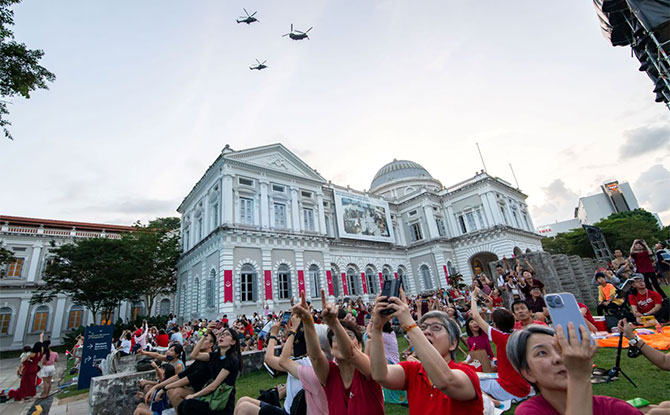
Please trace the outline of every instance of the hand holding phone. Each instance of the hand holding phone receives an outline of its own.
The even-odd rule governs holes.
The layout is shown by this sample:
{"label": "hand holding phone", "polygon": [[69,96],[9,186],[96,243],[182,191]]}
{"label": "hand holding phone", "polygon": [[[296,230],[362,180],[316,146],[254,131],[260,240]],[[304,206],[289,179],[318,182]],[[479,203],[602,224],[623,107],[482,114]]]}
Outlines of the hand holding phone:
{"label": "hand holding phone", "polygon": [[578,338],[581,343],[582,339],[580,326],[587,328],[585,321],[573,293],[560,293],[556,294],[547,294],[544,298],[551,317],[554,327],[560,325],[564,333],[565,338],[568,338],[568,323],[573,323]]}
{"label": "hand holding phone", "polygon": [[[401,284],[399,279],[395,280],[388,280],[384,281],[382,290],[381,295],[388,298],[395,297],[399,298],[400,294],[400,286]],[[381,314],[386,315],[392,314],[395,310],[387,308],[380,311]]]}
{"label": "hand holding phone", "polygon": [[285,326],[288,322],[290,318],[291,314],[290,312],[284,312],[282,316],[281,322],[281,326]]}

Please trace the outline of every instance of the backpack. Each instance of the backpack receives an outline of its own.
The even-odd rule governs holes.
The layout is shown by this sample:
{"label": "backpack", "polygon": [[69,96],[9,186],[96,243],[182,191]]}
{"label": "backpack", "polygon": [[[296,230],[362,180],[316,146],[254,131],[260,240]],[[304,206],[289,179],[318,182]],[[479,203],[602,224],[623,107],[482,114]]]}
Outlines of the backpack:
{"label": "backpack", "polygon": [[153,370],[153,368],[151,364],[152,360],[153,359],[147,358],[143,358],[136,363],[136,371],[141,372]]}
{"label": "backpack", "polygon": [[304,389],[301,389],[294,397],[291,406],[290,411],[290,415],[306,415],[306,409],[307,407],[305,393]]}

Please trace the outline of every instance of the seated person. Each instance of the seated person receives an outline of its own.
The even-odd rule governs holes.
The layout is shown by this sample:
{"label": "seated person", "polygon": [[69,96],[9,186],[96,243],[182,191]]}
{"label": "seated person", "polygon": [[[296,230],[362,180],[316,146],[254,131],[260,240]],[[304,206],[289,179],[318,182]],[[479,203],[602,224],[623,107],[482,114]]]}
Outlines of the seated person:
{"label": "seated person", "polygon": [[661,296],[656,292],[648,289],[645,284],[644,277],[640,274],[633,274],[632,279],[634,280],[633,287],[637,290],[637,294],[629,294],[629,301],[634,315],[638,324],[642,324],[641,318],[644,316],[655,316],[658,321],[661,322],[667,321],[668,316],[660,315],[656,316],[655,315],[661,308],[663,300]]}
{"label": "seated person", "polygon": [[547,325],[543,322],[538,320],[533,320],[533,315],[528,304],[525,300],[515,300],[512,304],[511,308],[517,323],[514,324],[514,330],[518,330],[523,328],[531,324]]}
{"label": "seated person", "polygon": [[532,286],[530,291],[531,297],[525,300],[529,306],[530,311],[533,313],[533,317],[536,321],[545,322],[549,315],[548,309],[539,286]]}
{"label": "seated person", "polygon": [[132,345],[131,336],[132,338],[130,331],[126,330],[121,336],[122,340],[120,345],[118,349],[121,356],[127,356],[131,354],[131,349]]}
{"label": "seated person", "polygon": [[594,333],[598,331],[597,327],[596,326],[596,322],[591,313],[587,305],[583,304],[584,303],[577,302],[579,308],[581,313],[583,316],[587,325],[587,327],[590,331]]}
{"label": "seated person", "polygon": [[598,284],[598,302],[597,311],[598,315],[603,315],[604,312],[611,309],[615,306],[620,307],[623,303],[624,299],[616,298],[616,289],[614,285],[608,281],[604,273],[601,272],[596,274],[596,280]]}
{"label": "seated person", "polygon": [[[166,362],[172,365],[174,373],[167,377],[156,382],[148,380],[140,380],[140,387],[145,393],[151,387],[157,383],[161,382],[166,379],[180,373],[184,370],[185,366],[184,362],[185,358],[185,353],[182,345],[176,343],[170,346],[164,355],[154,352],[150,352],[141,350],[137,353],[162,362]],[[152,361],[152,365],[157,371],[160,370],[154,361]]]}
{"label": "seated person", "polygon": [[[157,381],[144,380],[144,379],[139,382],[140,392],[138,392],[138,397],[143,400],[144,394],[154,385],[174,376],[175,372],[174,366],[168,363],[164,363],[159,367],[154,360],[152,364],[156,372],[156,377]],[[132,415],[153,415],[156,413],[160,413],[169,406],[166,395],[163,395],[163,398],[159,400],[152,400],[150,404],[147,404],[143,402],[139,403]]]}
{"label": "seated person", "polygon": [[491,373],[496,371],[491,362],[495,357],[491,348],[488,334],[480,327],[476,320],[475,321],[472,317],[467,319],[465,327],[467,335],[466,343],[467,343],[469,355],[465,362],[469,364],[470,358],[479,360],[482,366],[482,372]]}
{"label": "seated person", "polygon": [[568,327],[569,334],[567,338],[562,327],[558,324],[556,332],[549,327],[532,325],[513,333],[507,343],[506,352],[510,362],[519,374],[535,388],[539,395],[522,403],[516,408],[515,415],[536,415],[540,414],[555,415],[561,414],[626,415],[642,415],[641,411],[624,401],[608,396],[593,396],[591,383],[592,359],[598,348],[597,343],[591,344],[589,333],[585,327],[579,326],[582,342],[578,340],[577,331],[571,322]]}
{"label": "seated person", "polygon": [[616,288],[620,283],[620,279],[616,277],[613,271],[606,269],[600,268],[594,275],[592,282],[593,287],[597,287],[600,285],[597,279],[601,275],[605,277],[607,283],[613,284]]}

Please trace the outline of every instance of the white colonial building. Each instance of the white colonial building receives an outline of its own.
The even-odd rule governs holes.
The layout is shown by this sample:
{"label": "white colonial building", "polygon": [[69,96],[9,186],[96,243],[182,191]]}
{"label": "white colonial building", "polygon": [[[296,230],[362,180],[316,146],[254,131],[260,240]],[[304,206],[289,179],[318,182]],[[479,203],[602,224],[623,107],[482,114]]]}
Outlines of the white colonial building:
{"label": "white colonial building", "polygon": [[445,187],[416,162],[395,160],[379,169],[367,193],[339,186],[325,179],[280,143],[238,151],[226,146],[181,204],[183,253],[178,265],[177,314],[183,319],[253,313],[268,303],[273,310],[286,309],[303,289],[319,307],[319,293],[322,286],[331,297],[351,296],[369,299],[378,294],[383,280],[402,276],[407,291],[415,293],[447,286],[448,274],[459,272],[468,280],[476,273],[490,273],[487,263],[506,255],[541,250],[540,236],[536,232],[525,203],[526,195],[506,182],[482,172],[462,182]]}
{"label": "white colonial building", "polygon": [[[54,241],[57,246],[83,238],[99,237],[117,239],[122,232],[132,231],[134,227],[115,225],[88,223],[19,217],[0,215],[0,241],[3,247],[12,251],[16,260],[5,267],[6,276],[0,280],[0,351],[20,349],[27,344],[31,345],[39,339],[40,332],[44,331],[54,345],[62,345],[65,332],[93,322],[93,315],[81,306],[73,303],[71,299],[64,295],[59,295],[50,303],[30,305],[30,300],[37,285],[41,283],[46,266],[51,258],[51,242]],[[103,312],[96,320],[113,323],[119,318],[126,321],[140,315],[147,315],[143,301],[135,303],[123,302],[120,308]],[[172,312],[173,302],[171,297],[158,297],[151,315],[166,315]]]}

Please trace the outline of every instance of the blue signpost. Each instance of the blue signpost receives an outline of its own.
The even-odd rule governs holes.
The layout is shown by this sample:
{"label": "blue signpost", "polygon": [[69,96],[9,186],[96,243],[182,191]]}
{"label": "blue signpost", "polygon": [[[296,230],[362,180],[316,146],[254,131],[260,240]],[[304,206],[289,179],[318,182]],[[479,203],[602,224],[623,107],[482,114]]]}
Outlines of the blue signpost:
{"label": "blue signpost", "polygon": [[91,378],[100,375],[100,371],[95,365],[99,365],[101,360],[105,359],[111,351],[114,327],[111,325],[105,325],[103,326],[94,326],[86,327],[83,348],[82,358],[78,378],[78,389],[89,388],[90,386]]}

